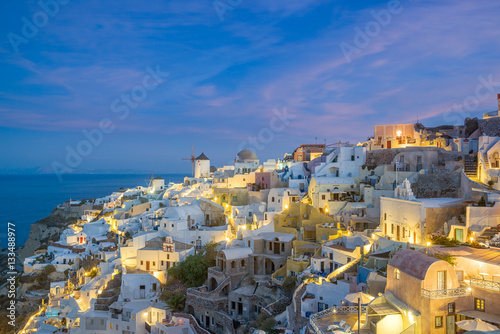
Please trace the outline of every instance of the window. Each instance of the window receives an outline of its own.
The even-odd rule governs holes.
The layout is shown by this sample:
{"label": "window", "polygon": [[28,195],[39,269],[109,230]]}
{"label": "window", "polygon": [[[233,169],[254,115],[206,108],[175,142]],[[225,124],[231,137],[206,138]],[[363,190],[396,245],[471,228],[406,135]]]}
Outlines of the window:
{"label": "window", "polygon": [[119,329],[119,325],[117,323],[116,328],[117,332]]}
{"label": "window", "polygon": [[101,319],[100,321],[101,325],[104,325],[105,321],[104,323],[104,319]]}
{"label": "window", "polygon": [[154,260],[152,263],[153,266],[156,266],[156,264]]}
{"label": "window", "polygon": [[273,196],[271,199],[272,202],[275,202],[275,198]]}
{"label": "window", "polygon": [[161,262],[161,266],[163,266],[164,265],[164,261],[162,260]]}
{"label": "window", "polygon": [[272,250],[272,242],[269,242],[269,250]]}
{"label": "window", "polygon": [[354,161],[355,160],[355,156],[353,155],[351,155],[351,161]]}
{"label": "window", "polygon": [[422,156],[418,156],[417,159],[417,163],[416,170],[417,172],[421,170],[423,168],[422,159],[423,161]]}
{"label": "window", "polygon": [[387,220],[387,213],[384,213],[384,220]]}
{"label": "window", "polygon": [[325,200],[326,199],[326,195],[322,195],[322,200]]}
{"label": "window", "polygon": [[395,270],[395,279],[400,280],[400,270],[396,269]]}
{"label": "window", "polygon": [[436,316],[435,319],[435,327],[437,328],[441,328],[443,325],[443,317],[441,316]]}
{"label": "window", "polygon": [[90,319],[90,324],[93,325],[94,323],[94,319]]}
{"label": "window", "polygon": [[391,224],[391,234],[394,234],[394,224]]}
{"label": "window", "polygon": [[451,314],[455,313],[455,303],[449,303],[448,306],[448,313]]}
{"label": "window", "polygon": [[144,264],[142,260],[141,259],[140,263],[142,266]]}
{"label": "window", "polygon": [[475,303],[474,309],[478,311],[485,311],[485,300],[483,299],[475,298],[475,300],[474,305]]}
{"label": "window", "polygon": [[438,271],[437,274],[437,290],[444,290],[447,288],[446,279],[446,271]]}
{"label": "window", "polygon": [[463,272],[464,274],[463,270],[457,270],[456,272],[458,280],[459,281],[463,281],[463,276],[464,276]]}

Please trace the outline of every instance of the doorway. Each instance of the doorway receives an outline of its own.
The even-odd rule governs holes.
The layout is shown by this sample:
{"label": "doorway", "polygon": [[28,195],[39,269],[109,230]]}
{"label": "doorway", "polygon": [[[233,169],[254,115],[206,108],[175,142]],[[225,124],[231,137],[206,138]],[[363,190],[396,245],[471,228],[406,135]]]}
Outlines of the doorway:
{"label": "doorway", "polygon": [[146,261],[146,270],[150,270],[150,261]]}
{"label": "doorway", "polygon": [[448,315],[446,318],[446,334],[455,334],[455,316],[453,315]]}

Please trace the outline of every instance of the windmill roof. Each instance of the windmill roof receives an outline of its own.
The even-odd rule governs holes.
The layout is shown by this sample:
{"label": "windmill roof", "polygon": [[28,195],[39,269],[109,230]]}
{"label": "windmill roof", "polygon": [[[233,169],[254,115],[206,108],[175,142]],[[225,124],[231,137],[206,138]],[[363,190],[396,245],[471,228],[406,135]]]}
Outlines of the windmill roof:
{"label": "windmill roof", "polygon": [[209,160],[209,158],[203,153],[202,153],[194,160]]}

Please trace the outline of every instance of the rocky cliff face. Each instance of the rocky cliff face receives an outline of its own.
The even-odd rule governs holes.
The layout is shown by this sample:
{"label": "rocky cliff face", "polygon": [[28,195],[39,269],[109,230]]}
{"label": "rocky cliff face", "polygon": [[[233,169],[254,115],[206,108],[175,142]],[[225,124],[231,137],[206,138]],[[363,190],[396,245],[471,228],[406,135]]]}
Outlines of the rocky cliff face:
{"label": "rocky cliff face", "polygon": [[93,208],[91,205],[82,205],[80,206],[68,206],[55,208],[50,215],[32,224],[28,240],[26,242],[23,248],[19,250],[18,256],[23,262],[26,257],[34,255],[34,252],[43,245],[49,243],[50,241],[54,242],[58,241],[63,231],[71,224],[75,222],[77,218],[81,217],[85,210]]}

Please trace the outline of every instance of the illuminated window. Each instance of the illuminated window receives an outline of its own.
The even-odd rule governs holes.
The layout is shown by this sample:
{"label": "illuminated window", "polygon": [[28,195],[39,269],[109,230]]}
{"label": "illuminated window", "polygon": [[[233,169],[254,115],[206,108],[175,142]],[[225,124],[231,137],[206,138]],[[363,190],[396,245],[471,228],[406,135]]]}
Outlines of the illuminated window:
{"label": "illuminated window", "polygon": [[438,328],[439,328],[443,326],[443,317],[441,316],[436,316],[435,319],[435,327]]}
{"label": "illuminated window", "polygon": [[400,280],[400,271],[397,269],[395,269],[395,279]]}
{"label": "illuminated window", "polygon": [[113,325],[114,324],[110,323],[110,329],[113,329]]}
{"label": "illuminated window", "polygon": [[478,311],[485,311],[485,300],[483,299],[475,298],[475,305],[474,309]]}

